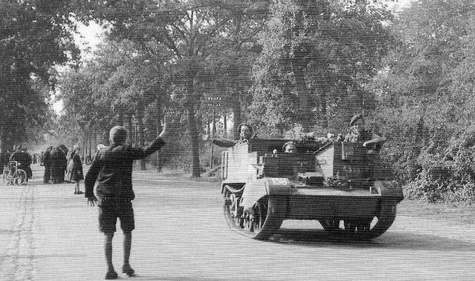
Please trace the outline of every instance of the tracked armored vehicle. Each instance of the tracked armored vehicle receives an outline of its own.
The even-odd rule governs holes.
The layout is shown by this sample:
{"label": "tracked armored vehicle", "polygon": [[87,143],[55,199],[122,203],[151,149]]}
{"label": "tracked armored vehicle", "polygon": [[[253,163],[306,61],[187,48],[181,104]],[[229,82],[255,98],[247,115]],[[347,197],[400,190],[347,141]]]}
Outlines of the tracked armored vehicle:
{"label": "tracked armored vehicle", "polygon": [[354,239],[371,239],[382,235],[394,222],[396,215],[396,206],[403,198],[402,188],[393,180],[391,175],[379,162],[379,153],[373,149],[364,147],[362,143],[356,143],[329,141],[325,143],[313,141],[301,141],[296,143],[297,149],[296,153],[285,153],[282,146],[290,140],[282,139],[262,139],[257,138],[241,143],[237,143],[222,153],[222,177],[221,190],[224,197],[224,215],[228,224],[232,229],[252,238],[262,240],[268,239],[278,231],[284,220],[317,220],[325,230],[338,235],[343,234]]}

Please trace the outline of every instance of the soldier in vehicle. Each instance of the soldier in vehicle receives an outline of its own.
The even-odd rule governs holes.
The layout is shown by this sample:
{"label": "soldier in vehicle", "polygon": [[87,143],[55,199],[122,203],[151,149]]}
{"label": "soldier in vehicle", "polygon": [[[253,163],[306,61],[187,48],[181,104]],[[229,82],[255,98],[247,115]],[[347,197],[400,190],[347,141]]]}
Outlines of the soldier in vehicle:
{"label": "soldier in vehicle", "polygon": [[243,123],[239,125],[237,130],[240,134],[240,138],[239,140],[240,142],[244,142],[256,137],[256,136],[253,129],[249,124]]}
{"label": "soldier in vehicle", "polygon": [[283,146],[283,151],[286,153],[296,153],[297,151],[296,145],[294,141],[288,141],[290,142],[286,142]]}
{"label": "soldier in vehicle", "polygon": [[375,134],[370,130],[365,129],[365,123],[364,118],[361,114],[357,114],[353,116],[349,124],[351,126],[344,140],[348,142],[363,142],[364,147],[372,148],[378,151],[381,149],[382,145],[387,139],[379,136]]}
{"label": "soldier in vehicle", "polygon": [[240,135],[240,137],[238,141],[226,139],[214,139],[213,138],[212,143],[221,147],[231,147],[235,145],[237,143],[241,143],[246,142],[251,139],[256,138],[256,136],[252,128],[249,124],[243,123],[238,126],[237,131]]}
{"label": "soldier in vehicle", "polygon": [[373,173],[375,168],[380,166],[378,154],[387,138],[378,136],[370,130],[366,130],[365,125],[364,118],[361,114],[357,114],[353,116],[350,122],[350,129],[346,136],[344,140],[348,142],[363,142],[363,147],[367,148],[366,155],[368,161],[367,170],[364,174],[368,177],[372,177],[375,175]]}

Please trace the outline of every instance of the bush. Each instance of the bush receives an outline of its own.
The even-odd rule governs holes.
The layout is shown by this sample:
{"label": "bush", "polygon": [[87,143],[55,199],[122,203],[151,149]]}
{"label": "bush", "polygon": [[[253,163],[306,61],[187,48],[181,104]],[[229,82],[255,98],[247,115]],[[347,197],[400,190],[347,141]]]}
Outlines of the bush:
{"label": "bush", "polygon": [[431,202],[458,202],[471,203],[475,201],[475,166],[474,162],[475,158],[475,149],[471,147],[464,147],[460,145],[461,142],[457,141],[450,145],[448,149],[444,150],[443,153],[432,153],[424,150],[418,158],[418,162],[421,166],[421,170],[415,180],[406,186],[406,194],[410,197],[421,199]]}

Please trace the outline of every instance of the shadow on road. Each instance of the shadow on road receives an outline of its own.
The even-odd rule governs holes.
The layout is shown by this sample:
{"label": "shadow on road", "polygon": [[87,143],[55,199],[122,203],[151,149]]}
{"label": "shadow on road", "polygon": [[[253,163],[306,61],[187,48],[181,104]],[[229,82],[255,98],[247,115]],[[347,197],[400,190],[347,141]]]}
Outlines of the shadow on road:
{"label": "shadow on road", "polygon": [[[134,275],[133,278],[134,281],[137,280],[146,280],[155,281],[159,280],[168,281],[212,281],[223,280],[223,277],[211,278],[189,277],[187,276],[179,277],[181,276],[175,277],[157,276],[148,276]],[[130,279],[128,278],[123,278],[119,277],[118,279]]]}
{"label": "shadow on road", "polygon": [[320,229],[313,230],[303,229],[286,229],[282,228],[268,241],[271,243],[280,243],[300,245],[304,245],[309,247],[336,246],[334,245],[355,248],[381,248],[417,250],[449,251],[475,251],[475,243],[449,238],[426,234],[404,233],[394,233],[388,232],[377,238],[368,241],[354,240],[342,234],[333,234]]}

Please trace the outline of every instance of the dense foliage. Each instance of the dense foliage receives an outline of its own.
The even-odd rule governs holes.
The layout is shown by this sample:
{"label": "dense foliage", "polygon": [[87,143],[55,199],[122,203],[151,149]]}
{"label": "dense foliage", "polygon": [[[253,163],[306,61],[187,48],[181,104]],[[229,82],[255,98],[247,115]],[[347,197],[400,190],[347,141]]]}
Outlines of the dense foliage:
{"label": "dense foliage", "polygon": [[45,127],[53,115],[48,106],[49,95],[55,84],[55,71],[52,67],[56,64],[60,64],[77,58],[78,50],[74,43],[70,30],[74,28],[69,17],[71,10],[66,1],[36,0],[38,1],[0,1],[0,138],[2,151],[11,150],[14,146],[30,140],[41,140],[41,135],[49,130]]}
{"label": "dense foliage", "polygon": [[[471,201],[475,192],[473,139],[475,62],[475,3],[470,0],[418,0],[396,13],[385,4],[392,1],[308,0],[273,1],[205,0],[170,1],[165,0],[77,1],[55,1],[29,1],[2,3],[0,45],[1,138],[3,148],[31,138],[28,132],[56,124],[55,134],[75,136],[70,142],[96,143],[105,141],[108,129],[115,124],[126,125],[131,133],[130,142],[141,146],[160,132],[163,118],[174,119],[174,141],[165,150],[167,164],[186,168],[195,177],[219,164],[219,148],[210,146],[209,139],[213,137],[237,138],[236,128],[242,122],[252,123],[260,136],[297,137],[306,132],[344,134],[349,120],[354,113],[364,113],[370,126],[388,139],[383,150],[383,160],[392,167],[401,183],[406,184],[406,194],[432,201]],[[74,61],[77,54],[69,32],[75,29],[72,17],[87,24],[92,20],[106,26],[105,38],[92,58],[83,60],[57,75],[51,68],[54,64]],[[53,90],[65,105],[62,116],[48,118],[48,96]]]}
{"label": "dense foliage", "polygon": [[[470,138],[466,133],[474,120],[473,111],[474,94],[473,89],[473,71],[470,67],[473,62],[473,22],[475,15],[475,2],[467,0],[456,1],[427,0],[415,2],[401,14],[393,26],[393,34],[397,35],[400,43],[394,46],[385,60],[387,66],[380,73],[371,86],[373,92],[377,93],[378,103],[375,117],[378,119],[379,127],[390,139],[387,145],[387,161],[392,163],[401,181],[411,183],[408,190],[410,194],[421,196],[433,200],[451,200],[455,197],[461,198],[474,192],[471,165],[473,149],[470,145],[459,149],[456,145]],[[458,150],[456,155],[447,158],[447,151]],[[473,200],[473,196],[468,196],[466,200]]]}
{"label": "dense foliage", "polygon": [[363,88],[381,67],[380,63],[394,40],[389,29],[383,25],[392,19],[392,15],[383,5],[373,1],[319,1],[295,0],[293,1],[275,1],[270,8],[271,15],[264,30],[260,34],[260,39],[263,49],[255,66],[254,77],[256,81],[253,104],[251,111],[255,112],[254,120],[283,131],[291,129],[295,123],[301,124],[303,130],[307,131],[316,125],[327,130],[337,130],[344,128],[351,116],[364,110],[374,109],[374,96]]}

